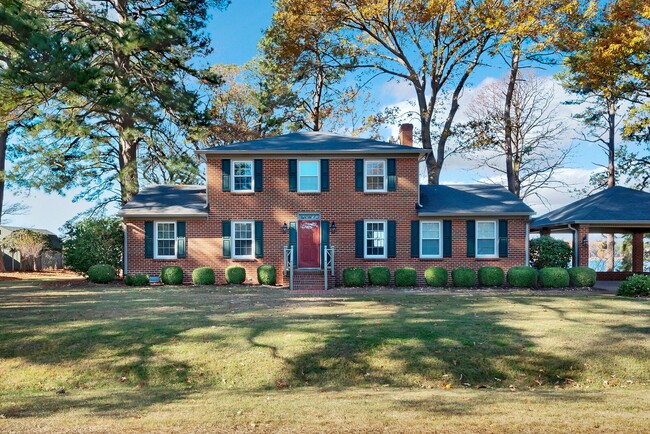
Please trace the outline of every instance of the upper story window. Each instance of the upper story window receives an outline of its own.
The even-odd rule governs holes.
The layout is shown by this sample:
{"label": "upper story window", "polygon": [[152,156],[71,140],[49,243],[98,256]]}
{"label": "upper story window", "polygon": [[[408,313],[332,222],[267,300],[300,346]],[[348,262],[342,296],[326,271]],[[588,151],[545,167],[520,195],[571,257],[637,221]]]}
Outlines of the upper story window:
{"label": "upper story window", "polygon": [[387,234],[386,221],[378,220],[365,220],[365,245],[364,258],[386,258],[387,256],[386,246]]}
{"label": "upper story window", "polygon": [[420,224],[420,257],[425,258],[438,258],[442,257],[442,252],[441,245],[442,241],[441,230],[441,223],[438,221],[422,221]]}
{"label": "upper story window", "polygon": [[238,259],[245,259],[254,258],[254,236],[253,221],[246,221],[244,222],[232,222],[233,227],[232,229],[234,244],[234,251],[233,258]]}
{"label": "upper story window", "polygon": [[176,229],[176,222],[155,222],[155,228],[154,233],[155,237],[154,241],[155,251],[154,258],[161,259],[176,259],[176,240],[177,236]]}
{"label": "upper story window", "polygon": [[497,257],[497,226],[496,221],[476,221],[476,257]]}
{"label": "upper story window", "polygon": [[386,160],[364,160],[364,191],[369,192],[383,192],[387,191],[387,179]]}
{"label": "upper story window", "polygon": [[298,161],[298,192],[320,192],[320,161],[316,160],[305,160],[301,161]]}
{"label": "upper story window", "polygon": [[252,192],[254,187],[253,184],[254,180],[253,173],[253,161],[232,161],[233,184],[232,191],[239,192]]}

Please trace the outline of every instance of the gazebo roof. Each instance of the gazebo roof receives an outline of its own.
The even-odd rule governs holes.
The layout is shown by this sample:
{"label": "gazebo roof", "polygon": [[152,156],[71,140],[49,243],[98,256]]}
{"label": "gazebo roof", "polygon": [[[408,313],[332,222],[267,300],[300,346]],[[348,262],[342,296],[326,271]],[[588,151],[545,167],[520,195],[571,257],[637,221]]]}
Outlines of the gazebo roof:
{"label": "gazebo roof", "polygon": [[623,187],[617,186],[598,192],[534,219],[531,224],[531,229],[538,230],[545,228],[561,228],[573,224],[583,224],[592,227],[628,229],[641,228],[650,228],[650,193]]}

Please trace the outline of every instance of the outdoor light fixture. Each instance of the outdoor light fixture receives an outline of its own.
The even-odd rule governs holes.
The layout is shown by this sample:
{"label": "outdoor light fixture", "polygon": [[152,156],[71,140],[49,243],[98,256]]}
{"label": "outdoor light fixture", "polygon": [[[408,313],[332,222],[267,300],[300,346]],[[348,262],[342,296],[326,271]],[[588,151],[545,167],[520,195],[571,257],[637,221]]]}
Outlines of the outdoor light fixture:
{"label": "outdoor light fixture", "polygon": [[582,240],[582,244],[584,247],[588,247],[589,245],[589,241],[587,236],[584,236]]}
{"label": "outdoor light fixture", "polygon": [[288,229],[287,223],[285,221],[282,227],[283,234],[284,233],[285,233],[285,235]]}
{"label": "outdoor light fixture", "polygon": [[334,222],[332,222],[331,229],[331,233],[335,233],[336,231],[336,223]]}

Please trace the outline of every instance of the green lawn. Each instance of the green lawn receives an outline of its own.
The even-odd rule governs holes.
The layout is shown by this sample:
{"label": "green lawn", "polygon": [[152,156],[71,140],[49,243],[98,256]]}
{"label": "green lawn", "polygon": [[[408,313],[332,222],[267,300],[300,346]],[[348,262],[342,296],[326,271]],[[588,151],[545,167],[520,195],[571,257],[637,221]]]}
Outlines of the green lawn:
{"label": "green lawn", "polygon": [[52,282],[17,281],[0,283],[0,432],[134,432],[157,431],[186,432],[374,432],[382,430],[393,432],[495,432],[514,431],[543,432],[644,432],[650,424],[650,302],[646,301],[591,294],[495,293],[485,291],[454,293],[393,292],[352,294],[330,291],[321,295],[299,295],[280,290],[243,287],[190,287],[141,289],[83,284],[61,285]]}

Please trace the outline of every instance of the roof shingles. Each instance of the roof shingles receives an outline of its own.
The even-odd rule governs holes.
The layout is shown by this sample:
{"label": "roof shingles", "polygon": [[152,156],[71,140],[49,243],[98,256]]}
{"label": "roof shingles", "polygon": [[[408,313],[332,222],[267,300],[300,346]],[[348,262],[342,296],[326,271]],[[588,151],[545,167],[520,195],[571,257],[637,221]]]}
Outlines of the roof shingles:
{"label": "roof shingles", "polygon": [[152,185],[144,188],[118,212],[118,216],[131,218],[146,217],[204,217],[208,215],[208,208],[206,196],[206,187],[199,185]]}
{"label": "roof shingles", "polygon": [[422,207],[417,210],[420,215],[451,216],[467,216],[530,215],[534,213],[531,208],[504,187],[495,185],[469,184],[465,185],[420,185],[420,203]]}

